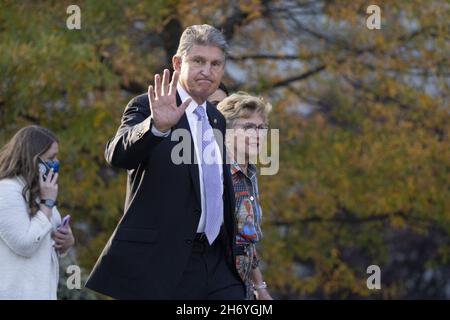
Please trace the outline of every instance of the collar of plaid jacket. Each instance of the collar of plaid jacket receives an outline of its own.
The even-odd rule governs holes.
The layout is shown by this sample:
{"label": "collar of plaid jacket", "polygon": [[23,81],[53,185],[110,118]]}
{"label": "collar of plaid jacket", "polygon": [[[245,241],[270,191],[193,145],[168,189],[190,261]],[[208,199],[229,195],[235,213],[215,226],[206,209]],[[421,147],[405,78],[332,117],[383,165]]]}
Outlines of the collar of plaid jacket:
{"label": "collar of plaid jacket", "polygon": [[[236,174],[239,170],[240,171],[245,175],[245,174],[241,168],[241,167],[234,159],[230,159],[230,170],[232,175]],[[247,170],[247,174],[246,176],[250,179],[252,179],[256,173],[256,167],[254,164],[248,163]],[[227,153],[228,155],[228,150]]]}

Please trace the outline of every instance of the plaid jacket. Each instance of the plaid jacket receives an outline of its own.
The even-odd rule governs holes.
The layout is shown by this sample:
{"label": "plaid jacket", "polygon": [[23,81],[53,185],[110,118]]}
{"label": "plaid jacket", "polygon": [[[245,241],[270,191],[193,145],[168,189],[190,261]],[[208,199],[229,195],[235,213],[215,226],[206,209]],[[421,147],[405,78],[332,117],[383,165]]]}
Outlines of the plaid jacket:
{"label": "plaid jacket", "polygon": [[243,173],[241,167],[232,159],[230,163],[230,168],[235,195],[236,203],[235,215],[236,233],[235,238],[237,250],[236,263],[236,267],[240,276],[246,285],[247,289],[247,298],[251,299],[253,292],[251,278],[251,273],[253,268],[257,267],[258,261],[255,245],[262,238],[261,223],[262,211],[259,202],[259,195],[257,181],[256,166],[249,163],[247,170],[247,175]]}

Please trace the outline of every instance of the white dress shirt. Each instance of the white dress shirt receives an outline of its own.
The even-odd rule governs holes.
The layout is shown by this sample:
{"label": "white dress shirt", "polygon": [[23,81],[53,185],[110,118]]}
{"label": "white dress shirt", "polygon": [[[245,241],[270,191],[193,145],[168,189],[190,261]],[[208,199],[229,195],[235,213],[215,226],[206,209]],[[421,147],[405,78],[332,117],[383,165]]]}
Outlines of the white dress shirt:
{"label": "white dress shirt", "polygon": [[[199,125],[202,123],[198,119],[197,115],[194,112],[198,105],[190,96],[182,86],[178,82],[177,87],[177,91],[183,103],[186,99],[190,98],[192,99],[190,103],[185,112],[187,117],[193,139],[194,148],[195,150],[197,159],[201,159],[200,155],[200,151],[198,145],[197,131],[200,130]],[[201,214],[199,223],[197,229],[198,233],[204,232],[205,228],[206,218],[205,210],[206,206],[205,192],[204,190],[202,168],[200,162],[198,166],[199,170],[199,177],[201,200]],[[162,137],[166,137],[170,135],[170,130],[163,133],[158,130],[152,125],[151,131],[154,135]],[[219,165],[220,170],[221,182],[221,195],[223,195],[223,169],[222,165]],[[217,156],[222,154],[221,153],[217,142],[214,142]],[[199,105],[205,110],[205,114],[207,114],[206,109],[206,101]],[[219,159],[220,163],[222,163],[222,159]],[[222,214],[222,224],[223,222],[223,212]]]}

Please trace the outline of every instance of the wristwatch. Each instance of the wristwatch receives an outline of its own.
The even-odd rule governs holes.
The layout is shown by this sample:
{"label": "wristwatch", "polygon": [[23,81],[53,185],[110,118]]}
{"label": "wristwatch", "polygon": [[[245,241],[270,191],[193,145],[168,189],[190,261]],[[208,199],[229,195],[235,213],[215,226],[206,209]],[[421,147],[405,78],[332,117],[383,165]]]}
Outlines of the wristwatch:
{"label": "wristwatch", "polygon": [[55,200],[49,199],[42,199],[41,198],[40,203],[45,205],[47,207],[51,209],[52,208],[55,206],[56,206],[57,202]]}
{"label": "wristwatch", "polygon": [[266,289],[267,287],[267,285],[265,281],[264,280],[261,284],[255,285],[254,284],[254,288],[255,290]]}

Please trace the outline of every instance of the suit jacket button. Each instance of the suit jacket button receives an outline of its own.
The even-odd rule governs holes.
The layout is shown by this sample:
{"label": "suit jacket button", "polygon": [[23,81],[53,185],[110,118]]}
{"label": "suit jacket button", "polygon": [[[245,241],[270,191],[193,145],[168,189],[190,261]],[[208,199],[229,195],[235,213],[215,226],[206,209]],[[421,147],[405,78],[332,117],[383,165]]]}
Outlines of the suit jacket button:
{"label": "suit jacket button", "polygon": [[185,241],[187,245],[188,243],[188,245],[192,244],[192,240],[189,239]]}

